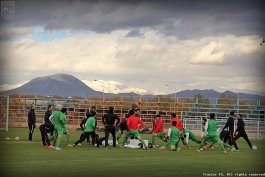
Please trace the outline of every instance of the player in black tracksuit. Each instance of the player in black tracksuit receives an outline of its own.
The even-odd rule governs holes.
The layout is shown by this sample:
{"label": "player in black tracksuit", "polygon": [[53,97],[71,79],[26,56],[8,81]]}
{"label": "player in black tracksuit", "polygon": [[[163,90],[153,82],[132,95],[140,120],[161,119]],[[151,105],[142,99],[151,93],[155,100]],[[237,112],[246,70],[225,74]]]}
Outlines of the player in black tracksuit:
{"label": "player in black tracksuit", "polygon": [[32,135],[36,126],[35,124],[36,122],[36,116],[34,110],[35,112],[35,104],[32,104],[31,107],[30,111],[28,113],[28,119],[29,135],[29,142],[30,142],[34,141],[32,139]]}
{"label": "player in black tracksuit", "polygon": [[49,133],[54,131],[54,125],[52,124],[44,124],[40,125],[39,129],[40,129],[42,140],[43,146],[47,146],[45,145],[49,146],[51,145],[49,141],[48,134]]}
{"label": "player in black tracksuit", "polygon": [[[49,118],[52,114],[53,106],[51,105],[49,105],[46,112],[45,113],[44,122],[45,124],[49,124],[53,125],[50,120]],[[53,131],[50,131],[50,135],[53,136]]]}
{"label": "player in black tracksuit", "polygon": [[[94,106],[92,106],[91,109],[88,110],[85,117],[84,118],[81,122],[80,125],[80,127],[84,132],[85,128],[86,127],[84,127],[86,123],[87,119],[91,117],[91,111],[95,111],[96,113],[96,107]],[[87,143],[90,143],[90,135],[88,135],[87,139]],[[95,141],[92,137],[92,143],[94,146],[95,142]],[[80,136],[80,140],[82,138],[83,134],[83,132]],[[96,122],[96,128],[97,126],[97,120]]]}
{"label": "player in black tracksuit", "polygon": [[102,117],[102,123],[104,124],[105,128],[105,147],[107,150],[108,146],[108,141],[109,133],[111,133],[113,138],[113,148],[117,147],[116,146],[116,127],[119,123],[120,122],[120,118],[115,114],[114,113],[114,109],[115,108],[111,107],[109,108],[109,112]]}
{"label": "player in black tracksuit", "polygon": [[224,132],[224,129],[228,128],[229,136],[229,143],[230,147],[232,145],[234,130],[234,120],[233,115],[234,117],[234,112],[230,112],[230,115],[226,123],[224,128],[223,129]]}
{"label": "player in black tracksuit", "polygon": [[234,141],[233,139],[233,144],[238,152],[238,149],[239,151],[237,144],[236,145],[236,140],[240,138],[241,137],[243,137],[245,139],[249,146],[251,150],[253,150],[252,145],[245,131],[245,127],[244,129],[245,124],[242,118],[242,115],[240,114],[239,113],[237,117],[238,121],[237,124],[237,128],[235,132]]}

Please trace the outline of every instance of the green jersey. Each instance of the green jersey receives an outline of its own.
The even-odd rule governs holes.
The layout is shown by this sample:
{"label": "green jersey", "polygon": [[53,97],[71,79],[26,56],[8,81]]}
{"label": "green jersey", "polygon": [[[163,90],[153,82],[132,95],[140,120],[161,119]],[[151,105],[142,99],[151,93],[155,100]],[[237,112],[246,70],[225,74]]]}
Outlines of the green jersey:
{"label": "green jersey", "polygon": [[189,136],[195,136],[195,134],[187,128],[184,128],[184,131],[187,133],[189,133]]}
{"label": "green jersey", "polygon": [[216,136],[217,135],[218,136],[217,130],[218,128],[218,121],[212,119],[208,121],[205,128],[207,128],[208,135],[212,136]]}
{"label": "green jersey", "polygon": [[173,125],[170,129],[170,136],[169,134],[171,140],[172,139],[178,139],[179,135],[180,137],[180,133],[179,129],[174,126]]}
{"label": "green jersey", "polygon": [[67,125],[66,124],[66,117],[62,112],[58,111],[54,111],[53,114],[54,119],[55,123],[55,124],[63,126]]}
{"label": "green jersey", "polygon": [[91,117],[87,119],[85,126],[85,132],[90,132],[95,131],[96,127],[95,128],[96,124],[96,119],[93,117]]}

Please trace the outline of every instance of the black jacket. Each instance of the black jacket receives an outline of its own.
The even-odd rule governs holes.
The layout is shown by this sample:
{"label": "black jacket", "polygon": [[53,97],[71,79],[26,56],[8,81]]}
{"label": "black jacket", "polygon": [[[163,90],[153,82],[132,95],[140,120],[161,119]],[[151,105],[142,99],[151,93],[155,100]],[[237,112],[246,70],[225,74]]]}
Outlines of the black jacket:
{"label": "black jacket", "polygon": [[45,124],[47,123],[40,125],[39,129],[42,131],[46,131],[46,133],[48,133],[54,131],[54,125],[52,124]]}
{"label": "black jacket", "polygon": [[121,130],[122,131],[127,130],[127,122],[128,121],[125,120],[121,121],[119,126]]}
{"label": "black jacket", "polygon": [[83,131],[85,130],[85,125],[88,118],[86,117],[81,121],[80,126]]}
{"label": "black jacket", "polygon": [[234,118],[230,116],[227,121],[224,128],[223,129],[223,130],[228,127],[228,131],[232,131],[233,133],[234,129]]}
{"label": "black jacket", "polygon": [[52,111],[49,111],[49,110],[45,112],[45,115],[44,120],[45,124],[52,124],[50,120],[49,121],[49,117],[52,115]]}
{"label": "black jacket", "polygon": [[245,132],[245,127],[244,129],[245,124],[242,118],[240,118],[239,120],[238,118],[237,127],[237,128],[235,132],[238,132],[244,134]]}
{"label": "black jacket", "polygon": [[36,117],[35,113],[33,109],[31,109],[28,113],[28,124],[32,124],[35,125],[36,121]]}
{"label": "black jacket", "polygon": [[115,126],[118,125],[119,121],[120,123],[120,119],[116,114],[112,113],[109,113],[105,114],[102,118],[102,122],[105,126],[105,124],[110,125],[114,125],[116,118],[118,120]]}

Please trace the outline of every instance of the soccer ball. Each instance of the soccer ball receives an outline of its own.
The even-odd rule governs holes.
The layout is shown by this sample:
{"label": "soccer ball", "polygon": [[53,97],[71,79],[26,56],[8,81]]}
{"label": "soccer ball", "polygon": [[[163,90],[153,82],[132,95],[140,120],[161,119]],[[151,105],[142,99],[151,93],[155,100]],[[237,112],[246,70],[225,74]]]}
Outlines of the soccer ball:
{"label": "soccer ball", "polygon": [[105,141],[102,141],[102,145],[105,145]]}
{"label": "soccer ball", "polygon": [[19,139],[18,135],[16,138],[15,136],[15,140],[19,140]]}
{"label": "soccer ball", "polygon": [[257,146],[255,145],[253,145],[252,148],[253,150],[257,150]]}
{"label": "soccer ball", "polygon": [[113,145],[113,140],[109,140],[108,143],[109,145]]}
{"label": "soccer ball", "polygon": [[10,140],[9,136],[8,138],[7,136],[6,140]]}

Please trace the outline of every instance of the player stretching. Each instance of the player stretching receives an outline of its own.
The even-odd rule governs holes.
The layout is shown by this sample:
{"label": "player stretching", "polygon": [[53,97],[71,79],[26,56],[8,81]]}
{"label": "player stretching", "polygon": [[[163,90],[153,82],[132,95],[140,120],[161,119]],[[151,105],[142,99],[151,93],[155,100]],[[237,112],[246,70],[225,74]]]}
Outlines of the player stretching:
{"label": "player stretching", "polygon": [[238,121],[237,124],[237,128],[235,132],[235,136],[232,142],[232,143],[235,147],[236,150],[234,151],[239,152],[238,145],[237,147],[236,140],[239,139],[241,137],[243,137],[248,144],[251,150],[253,150],[252,144],[251,144],[250,140],[249,140],[244,127],[245,127],[245,124],[242,118],[242,116],[243,115],[239,114],[237,116]]}
{"label": "player stretching", "polygon": [[172,127],[168,129],[169,142],[171,146],[170,147],[171,151],[179,151],[180,149],[179,147],[178,149],[178,144],[180,136],[180,132],[178,128],[176,128],[177,122],[175,121],[172,122]]}
{"label": "player stretching", "polygon": [[98,148],[99,146],[99,140],[100,139],[96,138],[96,132],[95,134],[96,126],[96,119],[97,113],[95,111],[91,111],[91,116],[93,116],[88,119],[87,120],[85,126],[84,135],[80,138],[82,139],[80,139],[73,144],[73,147],[76,147],[77,144],[82,143],[90,134],[92,138],[95,139],[97,146]]}
{"label": "player stretching", "polygon": [[200,141],[199,141],[193,132],[187,128],[184,128],[185,133],[186,137],[186,141],[188,144],[188,139],[190,139],[195,142],[199,144],[202,142]]}
{"label": "player stretching", "polygon": [[218,123],[219,122],[215,121],[216,117],[214,113],[211,113],[210,115],[210,119],[205,125],[205,130],[204,134],[205,133],[202,141],[198,149],[197,148],[197,152],[200,152],[200,150],[203,146],[205,143],[206,142],[210,140],[211,139],[219,144],[219,145],[225,154],[226,154],[226,150],[225,149],[222,141],[219,136],[217,132],[218,127]]}
{"label": "player stretching", "polygon": [[127,121],[127,125],[128,131],[126,134],[126,135],[123,140],[122,147],[123,148],[124,148],[124,144],[128,141],[127,140],[129,136],[131,138],[132,136],[137,137],[137,138],[142,144],[145,148],[147,150],[148,150],[148,146],[146,146],[145,142],[142,140],[140,134],[138,130],[138,125],[140,129],[144,126],[144,123],[139,118],[134,115],[135,114],[134,110],[130,110],[129,112],[130,116]]}
{"label": "player stretching", "polygon": [[163,122],[162,118],[159,114],[155,116],[154,126],[153,126],[154,128],[152,136],[152,140],[153,148],[156,148],[155,143],[156,137],[158,137],[160,139],[165,141],[165,134],[163,128]]}
{"label": "player stretching", "polygon": [[48,136],[49,133],[54,131],[54,127],[53,124],[46,123],[39,126],[39,127],[41,134],[43,146],[45,147],[45,146],[49,148],[53,148],[53,147],[50,143]]}

